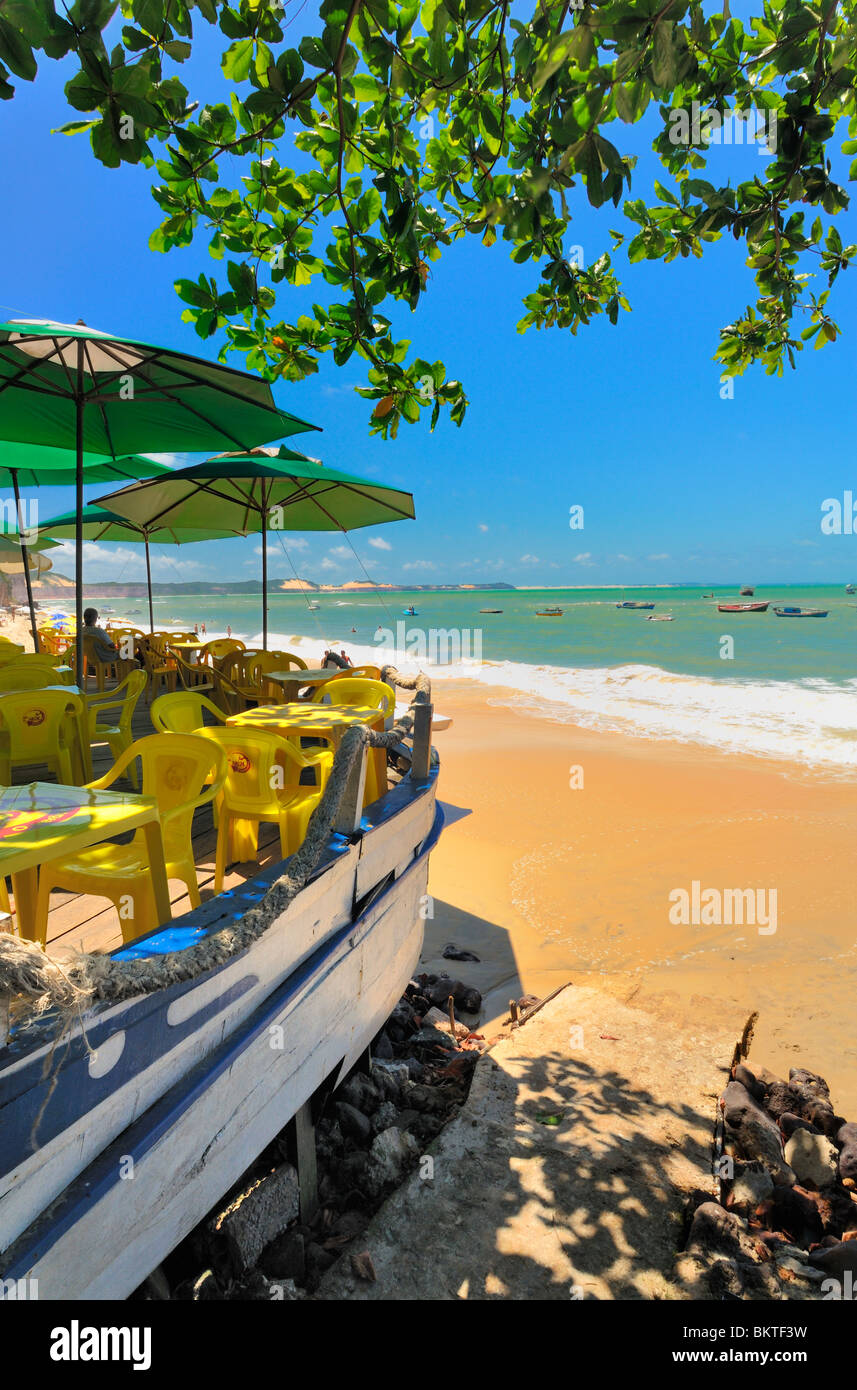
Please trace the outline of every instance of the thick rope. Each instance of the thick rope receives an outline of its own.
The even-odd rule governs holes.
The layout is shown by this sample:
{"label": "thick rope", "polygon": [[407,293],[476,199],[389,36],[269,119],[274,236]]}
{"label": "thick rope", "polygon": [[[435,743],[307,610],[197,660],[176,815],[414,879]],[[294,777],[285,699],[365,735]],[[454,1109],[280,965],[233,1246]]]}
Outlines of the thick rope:
{"label": "thick rope", "polygon": [[388,684],[416,690],[412,704],[391,730],[380,732],[358,724],[347,730],[337,750],[323,795],[311,816],[303,845],[290,857],[288,870],[268,889],[263,899],[237,922],[225,926],[185,950],[138,960],[121,961],[100,953],[76,953],[63,968],[36,944],[6,933],[0,933],[0,995],[24,996],[28,1003],[28,1015],[15,1021],[18,1028],[49,1009],[60,1015],[60,1037],[83,1011],[99,1001],[115,1002],[195,979],[245,950],[283,914],[314,873],[338,816],[354,766],[366,747],[392,749],[413,732],[415,705],[430,703],[431,686],[426,676],[403,677],[391,666],[385,666],[381,678]]}

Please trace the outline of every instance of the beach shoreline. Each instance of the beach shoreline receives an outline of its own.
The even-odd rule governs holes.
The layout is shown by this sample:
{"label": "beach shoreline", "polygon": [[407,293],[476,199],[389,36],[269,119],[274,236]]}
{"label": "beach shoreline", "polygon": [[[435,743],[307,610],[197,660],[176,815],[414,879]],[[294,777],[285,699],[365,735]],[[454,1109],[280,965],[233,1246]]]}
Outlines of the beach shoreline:
{"label": "beach shoreline", "polygon": [[[853,859],[857,790],[837,769],[693,742],[584,727],[567,707],[557,719],[548,701],[522,701],[519,689],[432,673],[435,708],[454,722],[435,738],[442,764],[441,798],[447,809],[447,827],[432,858],[433,917],[427,921],[423,969],[457,971],[441,954],[449,941],[480,956],[480,963],[459,968],[485,995],[485,1028],[489,1034],[514,997],[526,992],[542,997],[570,979],[687,1026],[690,1035],[699,1016],[760,1012],[756,1046],[767,1065],[784,1073],[808,1059],[823,1072],[848,1111],[857,1110],[857,1047],[852,1022],[857,955],[851,922],[857,877]],[[760,923],[675,925],[669,921],[670,892],[748,889],[777,897],[776,931],[759,932]],[[293,642],[308,657],[315,638]]]}
{"label": "beach shoreline", "polygon": [[[857,1108],[857,1040],[853,1028],[853,1000],[857,974],[853,913],[857,875],[853,854],[857,788],[799,764],[716,752],[702,747],[599,732],[517,711],[501,701],[504,693],[446,681],[435,702],[454,723],[435,738],[443,768],[440,794],[449,820],[433,856],[430,881],[435,916],[427,922],[423,969],[460,971],[486,995],[486,1032],[507,1012],[508,1000],[526,992],[542,997],[570,979],[687,1026],[689,1039],[702,1018],[759,1012],[755,1049],[769,1067],[784,1074],[807,1059],[824,1074],[848,1113]],[[750,889],[777,894],[775,931],[741,923],[673,925],[671,894],[696,882],[703,889]],[[480,964],[461,967],[441,956],[449,941],[480,956]]]}

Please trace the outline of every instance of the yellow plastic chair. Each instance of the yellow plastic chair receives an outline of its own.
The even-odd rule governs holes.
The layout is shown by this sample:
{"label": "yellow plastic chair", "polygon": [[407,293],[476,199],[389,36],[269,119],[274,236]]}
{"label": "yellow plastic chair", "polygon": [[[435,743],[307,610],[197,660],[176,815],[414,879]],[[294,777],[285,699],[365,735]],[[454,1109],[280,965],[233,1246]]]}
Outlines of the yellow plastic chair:
{"label": "yellow plastic chair", "polygon": [[[185,883],[192,906],[199,907],[200,899],[192,843],[192,826],[195,809],[215,799],[226,778],[226,761],[222,750],[196,734],[155,734],[134,742],[121,756],[109,774],[87,785],[96,790],[108,789],[139,758],[142,766],[143,794],[155,796],[158,803],[168,879],[177,879]],[[41,867],[36,915],[36,939],[44,946],[46,940],[50,893],[57,888],[109,899],[117,908],[125,944],[165,924],[158,920],[144,833],[139,829],[128,844],[100,843],[64,860],[48,862]],[[127,898],[131,899],[131,914],[127,914]]]}
{"label": "yellow plastic chair", "polygon": [[[371,707],[378,710],[378,718],[370,727],[383,732],[386,719],[395,713],[395,693],[387,683],[344,674],[320,685],[314,692],[310,700],[314,703],[330,703],[335,705]],[[384,748],[369,748],[367,752],[367,774],[366,795],[367,803],[375,800],[388,790],[386,755]]]}
{"label": "yellow plastic chair", "polygon": [[[146,671],[135,669],[112,691],[102,696],[98,695],[87,697],[90,743],[108,742],[115,763],[133,742],[132,719],[139,699],[147,683]],[[136,763],[132,763],[128,773],[134,789],[140,789]],[[105,723],[100,722],[100,716],[117,707],[120,711],[119,716]]]}
{"label": "yellow plastic chair", "polygon": [[0,668],[12,662],[24,654],[24,647],[20,644],[13,643],[4,638],[0,644]]}
{"label": "yellow plastic chair", "polygon": [[225,657],[235,652],[244,651],[244,643],[237,639],[224,638],[222,639],[214,639],[206,643],[202,650],[203,658],[213,664],[217,664]]}
{"label": "yellow plastic chair", "polygon": [[356,667],[351,667],[342,670],[330,679],[343,679],[362,678],[377,681],[381,681],[381,669],[372,665],[363,665]]}
{"label": "yellow plastic chair", "polygon": [[214,691],[214,684],[211,668],[203,664],[187,662],[175,649],[170,649],[169,656],[174,659],[180,682],[186,690],[201,690]]}
{"label": "yellow plastic chair", "polygon": [[221,707],[225,708],[229,714],[237,714],[247,708],[247,699],[243,692],[224,672],[215,667],[212,670],[216,698]]}
{"label": "yellow plastic chair", "polygon": [[0,669],[0,692],[43,689],[46,687],[61,684],[60,680],[54,669],[40,665],[27,666],[14,662]]}
{"label": "yellow plastic chair", "polygon": [[150,716],[153,724],[158,732],[173,733],[195,733],[205,725],[203,711],[207,710],[220,723],[225,723],[229,715],[203,695],[195,690],[183,690],[159,696],[151,705]]}
{"label": "yellow plastic chair", "polygon": [[148,679],[147,700],[151,700],[153,692],[161,686],[165,684],[168,691],[175,691],[178,675],[176,666],[167,662],[157,649],[147,645],[143,650],[144,669]]}
{"label": "yellow plastic chair", "polygon": [[72,757],[76,750],[77,725],[68,715],[80,716],[84,708],[80,696],[53,689],[43,689],[30,692],[0,694],[0,783],[10,786],[12,769],[18,765],[44,764],[53,770],[58,781],[67,785],[75,785]]}
{"label": "yellow plastic chair", "polygon": [[[320,801],[331,765],[330,751],[307,754],[300,753],[289,740],[266,730],[244,726],[200,729],[200,734],[218,746],[226,757],[226,778],[217,798],[218,828],[214,889],[221,893],[226,864],[251,860],[257,855],[259,823],[272,822],[278,824],[281,852],[284,858],[295,852],[303,842],[311,814]],[[300,774],[307,766],[315,769],[315,785],[301,785]]]}

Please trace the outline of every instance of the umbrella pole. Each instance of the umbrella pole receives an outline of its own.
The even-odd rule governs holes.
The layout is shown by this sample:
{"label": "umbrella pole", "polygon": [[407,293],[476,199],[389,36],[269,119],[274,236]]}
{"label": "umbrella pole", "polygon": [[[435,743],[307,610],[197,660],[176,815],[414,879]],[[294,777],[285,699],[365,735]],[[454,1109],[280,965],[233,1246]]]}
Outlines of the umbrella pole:
{"label": "umbrella pole", "polygon": [[145,551],[147,578],[148,600],[150,624],[150,634],[154,632],[152,583],[148,535],[145,536]]}
{"label": "umbrella pole", "polygon": [[18,533],[21,538],[20,545],[23,563],[27,597],[35,652],[39,652],[39,642],[32,589],[28,550],[26,544],[23,540],[22,515],[18,477],[17,469],[11,469],[11,474],[16,505],[16,511],[18,519]]}
{"label": "umbrella pole", "polygon": [[75,643],[77,683],[82,690],[86,690],[86,676],[83,653],[83,412],[84,408],[83,393],[83,342],[79,339],[77,347],[77,360],[75,402],[76,410],[76,499],[75,540],[76,548],[75,563],[76,639]]}
{"label": "umbrella pole", "polygon": [[263,631],[263,650],[267,650],[268,620],[268,604],[267,547],[266,516],[263,512],[262,541],[262,575]]}

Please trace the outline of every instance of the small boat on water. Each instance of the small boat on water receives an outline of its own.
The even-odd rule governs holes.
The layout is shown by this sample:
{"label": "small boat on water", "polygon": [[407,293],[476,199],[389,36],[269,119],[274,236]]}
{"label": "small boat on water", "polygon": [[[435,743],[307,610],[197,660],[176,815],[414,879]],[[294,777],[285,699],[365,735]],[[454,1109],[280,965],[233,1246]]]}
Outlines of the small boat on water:
{"label": "small boat on water", "polygon": [[310,601],[307,606],[309,611],[316,611],[320,609],[320,604],[315,601]]}
{"label": "small boat on water", "polygon": [[854,595],[857,591],[854,584],[846,584],[845,589],[846,594]]}
{"label": "small boat on water", "polygon": [[563,609],[555,606],[551,606],[535,612],[537,617],[554,617],[563,615]]}
{"label": "small boat on water", "polygon": [[829,610],[803,608],[794,606],[775,606],[773,610],[778,617],[798,618],[796,617],[828,617]]}
{"label": "small boat on water", "polygon": [[419,611],[415,609],[413,605],[412,605],[402,610],[403,616],[418,616]]}
{"label": "small boat on water", "polygon": [[651,602],[624,600],[615,604],[617,609],[642,610],[649,610],[654,609],[655,603]]}
{"label": "small boat on water", "polygon": [[727,613],[758,612],[766,612],[769,606],[769,602],[757,602],[744,604],[736,603],[717,604],[718,612]]}
{"label": "small boat on water", "polygon": [[502,614],[503,610],[485,608],[479,610],[479,614]]}
{"label": "small boat on water", "polygon": [[752,597],[754,594],[754,587],[746,585],[740,589],[740,596],[747,596]]}
{"label": "small boat on water", "polygon": [[661,615],[651,614],[647,617],[646,621],[651,622],[669,622],[674,621],[674,615],[666,614]]}

